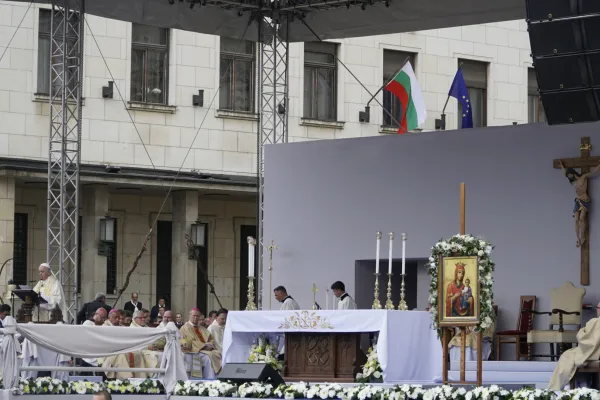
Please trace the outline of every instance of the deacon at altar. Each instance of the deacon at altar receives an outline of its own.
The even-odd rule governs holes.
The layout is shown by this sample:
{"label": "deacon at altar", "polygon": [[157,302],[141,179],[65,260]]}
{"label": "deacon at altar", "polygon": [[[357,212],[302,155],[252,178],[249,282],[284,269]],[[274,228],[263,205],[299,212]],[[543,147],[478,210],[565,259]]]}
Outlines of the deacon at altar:
{"label": "deacon at altar", "polygon": [[349,294],[345,292],[345,287],[344,283],[340,281],[335,281],[331,286],[332,291],[337,298],[339,298],[338,306],[338,310],[356,310],[357,306],[355,302]]}
{"label": "deacon at altar", "polygon": [[280,310],[301,310],[298,304],[292,297],[288,295],[286,288],[283,286],[279,286],[274,289],[274,298],[281,303]]}
{"label": "deacon at altar", "polygon": [[578,367],[583,366],[588,361],[597,361],[600,357],[600,302],[596,308],[597,317],[588,321],[585,326],[578,331],[577,336],[578,346],[574,348],[566,350],[560,357],[549,384],[549,390],[562,390],[572,379]]}
{"label": "deacon at altar", "polygon": [[207,328],[214,340],[215,347],[218,351],[222,352],[223,340],[224,332],[228,311],[227,309],[219,309],[216,316],[209,327]]}
{"label": "deacon at altar", "polygon": [[40,305],[38,310],[34,310],[33,315],[33,321],[38,322],[50,322],[52,310],[57,306],[64,312],[66,312],[65,301],[64,295],[61,283],[54,276],[48,263],[42,263],[38,268],[40,280],[36,285],[33,290],[39,294],[47,303]]}
{"label": "deacon at altar", "polygon": [[201,317],[201,312],[195,308],[189,312],[189,320],[181,327],[180,332],[182,336],[181,342],[184,352],[193,353],[191,365],[186,362],[186,369],[191,377],[209,379],[214,379],[216,374],[220,373],[222,362],[222,355],[220,351],[216,350],[213,338],[207,329],[200,325]]}

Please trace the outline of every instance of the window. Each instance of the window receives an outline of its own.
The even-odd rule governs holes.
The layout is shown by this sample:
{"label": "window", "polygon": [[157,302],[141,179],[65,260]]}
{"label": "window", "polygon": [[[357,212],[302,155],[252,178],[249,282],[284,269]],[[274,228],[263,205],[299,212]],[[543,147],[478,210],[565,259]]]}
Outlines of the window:
{"label": "window", "polygon": [[335,121],[337,117],[336,113],[337,109],[336,89],[337,73],[337,66],[336,55],[337,45],[334,43],[318,42],[307,42],[304,46],[304,118],[326,121]]}
{"label": "window", "polygon": [[[473,127],[482,127],[487,126],[487,70],[488,64],[486,63],[469,60],[459,60],[459,66],[462,62],[462,70],[464,79],[468,90],[471,103],[473,119]],[[462,115],[462,107],[459,102],[458,109],[458,116]]]}
{"label": "window", "polygon": [[117,224],[118,222],[115,218],[114,233],[114,242],[106,244],[107,273],[106,292],[108,294],[115,294],[117,287]]}
{"label": "window", "polygon": [[[51,27],[51,23],[53,11],[49,9],[39,9],[38,55],[37,82],[37,94],[49,95],[51,82],[53,86],[53,94],[57,93],[61,87],[56,75],[59,69],[52,70],[51,66],[52,64],[51,56],[52,52]],[[55,46],[63,44],[60,36],[64,30],[64,25],[60,21],[64,16],[62,11],[54,11],[55,23],[56,29],[60,30]],[[67,73],[67,83],[72,91],[75,89],[77,80],[73,74],[77,73],[78,68],[68,68]],[[69,31],[67,36],[68,50],[78,45],[76,32]],[[77,57],[71,57],[66,63],[71,66],[77,66]],[[73,13],[71,16],[71,24],[77,24],[78,15]],[[66,50],[70,54],[77,54],[77,52]],[[76,93],[73,93],[70,97],[75,98]],[[57,63],[61,61],[56,60]]]}
{"label": "window", "polygon": [[546,122],[546,117],[538,90],[537,78],[534,69],[530,68],[528,70],[528,123]]}
{"label": "window", "polygon": [[254,92],[255,70],[255,44],[250,41],[243,41],[227,38],[221,38],[220,43],[220,74],[219,109],[224,110],[250,113],[254,112]]}
{"label": "window", "polygon": [[134,24],[132,30],[132,54],[131,77],[131,86],[130,101],[136,102],[168,105],[168,68],[169,36],[168,30],[163,28]]}
{"label": "window", "polygon": [[28,214],[24,213],[14,213],[14,232],[13,255],[13,274],[12,279],[16,285],[27,285],[27,258],[28,240]]}
{"label": "window", "polygon": [[[410,62],[414,71],[415,67],[415,55],[416,54],[398,51],[384,50],[383,75],[383,85],[387,84],[404,65],[406,61]],[[390,127],[399,128],[403,113],[401,102],[396,96],[387,90],[383,90],[383,126]]]}

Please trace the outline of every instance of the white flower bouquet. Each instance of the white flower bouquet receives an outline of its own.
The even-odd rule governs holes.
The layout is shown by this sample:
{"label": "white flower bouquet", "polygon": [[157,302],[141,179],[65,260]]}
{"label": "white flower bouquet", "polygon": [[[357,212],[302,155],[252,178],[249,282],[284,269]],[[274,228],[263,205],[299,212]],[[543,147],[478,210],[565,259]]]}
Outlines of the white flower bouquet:
{"label": "white flower bouquet", "polygon": [[249,363],[264,363],[269,365],[276,370],[283,373],[283,362],[279,361],[277,358],[279,354],[278,350],[279,348],[279,341],[277,340],[273,344],[267,335],[261,334],[257,339],[250,349],[250,354],[248,360]]}
{"label": "white flower bouquet", "polygon": [[362,372],[357,374],[356,378],[356,382],[363,383],[379,383],[383,382],[383,372],[380,364],[378,360],[378,356],[377,352],[376,347],[372,347],[368,349],[367,356],[367,362],[363,365]]}
{"label": "white flower bouquet", "polygon": [[318,384],[310,387],[306,392],[306,399],[342,399],[345,392],[343,387],[339,384]]}
{"label": "white flower bouquet", "polygon": [[238,397],[243,398],[273,398],[273,387],[271,384],[256,382],[252,382],[250,383],[244,383],[238,387]]}
{"label": "white flower bouquet", "polygon": [[277,387],[273,393],[277,398],[284,399],[302,399],[307,398],[306,393],[309,389],[309,385],[304,382],[300,382],[294,383],[288,385],[282,384]]}

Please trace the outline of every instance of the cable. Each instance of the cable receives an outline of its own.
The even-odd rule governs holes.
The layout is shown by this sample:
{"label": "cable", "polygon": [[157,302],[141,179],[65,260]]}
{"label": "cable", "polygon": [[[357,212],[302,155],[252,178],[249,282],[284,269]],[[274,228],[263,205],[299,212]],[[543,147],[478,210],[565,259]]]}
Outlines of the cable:
{"label": "cable", "polygon": [[[386,109],[373,95],[367,88],[345,64],[339,57],[335,54],[336,59],[351,75],[375,101],[392,120],[394,122],[401,126],[401,125],[394,117],[389,110]],[[300,20],[309,30],[320,42],[324,42],[324,40],[320,38],[318,34],[310,27],[301,14],[295,14]]]}
{"label": "cable", "polygon": [[21,20],[18,25],[9,41],[8,42],[3,52],[0,56],[0,60],[1,62],[8,49],[12,41],[16,35],[17,32],[21,26],[24,20],[27,15],[29,10],[31,7],[33,3],[29,3],[29,5]]}

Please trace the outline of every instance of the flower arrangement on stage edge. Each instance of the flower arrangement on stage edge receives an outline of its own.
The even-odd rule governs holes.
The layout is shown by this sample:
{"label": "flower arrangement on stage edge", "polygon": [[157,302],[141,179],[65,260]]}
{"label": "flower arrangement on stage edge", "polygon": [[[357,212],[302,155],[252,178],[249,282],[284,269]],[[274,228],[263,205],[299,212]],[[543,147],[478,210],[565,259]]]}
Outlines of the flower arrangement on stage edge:
{"label": "flower arrangement on stage edge", "polygon": [[248,360],[249,363],[264,363],[269,365],[276,370],[283,373],[283,363],[277,359],[279,346],[279,339],[272,343],[268,336],[262,333],[257,339],[250,349],[250,354]]}
{"label": "flower arrangement on stage edge", "polygon": [[492,275],[495,265],[490,256],[493,246],[488,242],[469,235],[463,235],[457,234],[448,239],[442,239],[432,247],[428,265],[428,272],[431,277],[429,301],[432,321],[432,327],[438,331],[438,335],[441,335],[441,330],[438,325],[438,307],[440,307],[438,296],[438,263],[441,257],[449,257],[453,256],[458,257],[477,256],[480,280],[480,314],[479,323],[477,329],[483,331],[492,325],[495,320],[495,315],[493,309],[493,279]]}
{"label": "flower arrangement on stage edge", "polygon": [[[426,389],[419,385],[384,386],[378,385],[361,384],[352,386],[343,386],[339,384],[316,384],[312,385],[302,382],[281,385],[274,390],[271,384],[258,382],[236,385],[230,382],[212,381],[178,381],[173,395],[202,397],[223,398],[299,399],[332,400],[600,400],[600,391],[593,389],[583,388],[559,392],[529,388],[512,391],[493,385],[486,387],[478,387],[468,390],[463,387],[441,386]],[[84,381],[67,382],[49,378],[38,378],[36,379],[21,379],[19,394],[38,395],[83,395],[105,390],[113,394],[164,394],[164,388],[158,381],[151,379],[140,381],[117,380],[103,383]],[[0,389],[4,388],[0,379]],[[156,393],[157,388],[161,393]]]}
{"label": "flower arrangement on stage edge", "polygon": [[377,351],[375,347],[369,347],[367,354],[367,362],[363,365],[362,372],[357,374],[356,378],[356,382],[363,383],[379,383],[383,382],[383,372],[380,364],[378,360],[378,356]]}

